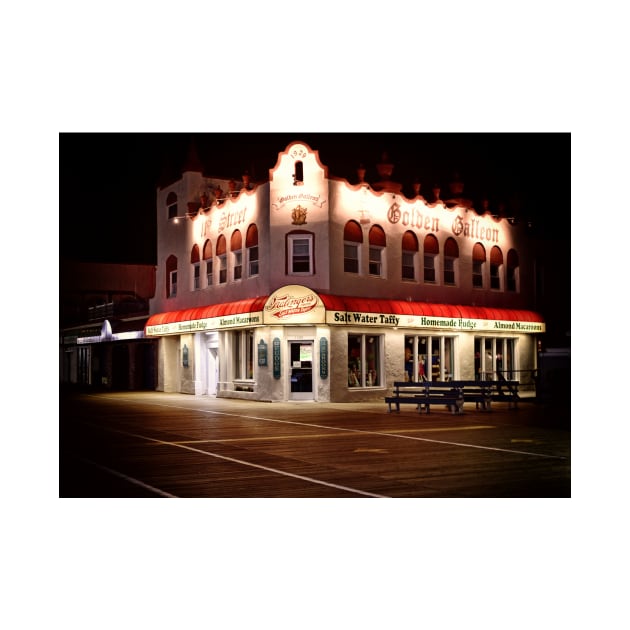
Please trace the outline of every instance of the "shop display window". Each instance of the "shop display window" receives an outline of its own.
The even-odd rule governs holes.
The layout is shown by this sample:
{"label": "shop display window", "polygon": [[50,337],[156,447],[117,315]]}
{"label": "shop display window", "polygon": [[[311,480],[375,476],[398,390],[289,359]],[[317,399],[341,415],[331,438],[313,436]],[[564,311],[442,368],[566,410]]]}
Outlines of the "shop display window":
{"label": "shop display window", "polygon": [[358,335],[348,335],[348,387],[369,387],[380,386],[382,381],[382,347],[383,339],[382,335],[373,335],[360,334]]}
{"label": "shop display window", "polygon": [[454,338],[439,336],[411,336],[405,336],[404,365],[405,381],[422,381],[426,380],[445,381],[454,379]]}
{"label": "shop display window", "polygon": [[474,344],[475,352],[475,378],[483,380],[496,380],[503,377],[508,380],[518,379],[517,371],[514,363],[516,339],[509,338],[477,337]]}

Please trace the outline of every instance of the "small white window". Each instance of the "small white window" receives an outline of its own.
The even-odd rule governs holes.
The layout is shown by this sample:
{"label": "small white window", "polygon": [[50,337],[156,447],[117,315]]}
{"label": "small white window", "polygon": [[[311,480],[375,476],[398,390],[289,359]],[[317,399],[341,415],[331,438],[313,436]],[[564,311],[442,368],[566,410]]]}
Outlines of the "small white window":
{"label": "small white window", "polygon": [[288,265],[289,273],[296,275],[312,275],[313,271],[312,235],[289,235],[288,240],[288,252],[289,258]]}
{"label": "small white window", "polygon": [[344,245],[344,272],[351,273],[359,273],[359,244],[353,242],[351,243],[346,242]]}
{"label": "small white window", "polygon": [[248,256],[248,275],[251,277],[259,274],[258,245],[247,248]]}
{"label": "small white window", "polygon": [[237,251],[233,252],[233,262],[234,260],[233,276],[234,280],[240,280],[242,276],[242,250]]}
{"label": "small white window", "polygon": [[415,280],[415,261],[416,253],[403,251],[402,254],[402,278],[406,280]]}
{"label": "small white window", "polygon": [[197,262],[192,265],[193,269],[193,290],[199,290],[201,281],[201,273],[200,264],[201,263]]}
{"label": "small white window", "polygon": [[227,259],[226,254],[221,254],[223,255],[218,256],[219,272],[219,284],[223,284],[227,282]]}
{"label": "small white window", "polygon": [[429,283],[433,283],[436,281],[436,277],[435,260],[436,256],[429,254],[424,254],[424,281]]}
{"label": "small white window", "polygon": [[369,275],[382,277],[382,248],[370,247],[369,252]]}

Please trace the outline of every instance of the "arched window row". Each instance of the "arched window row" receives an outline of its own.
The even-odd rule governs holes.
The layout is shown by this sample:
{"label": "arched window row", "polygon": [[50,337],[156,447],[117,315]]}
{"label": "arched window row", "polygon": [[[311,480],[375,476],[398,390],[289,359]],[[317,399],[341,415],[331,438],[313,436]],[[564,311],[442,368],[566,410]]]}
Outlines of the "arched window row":
{"label": "arched window row", "polygon": [[[191,281],[191,290],[197,290],[228,282],[228,278],[232,281],[242,280],[245,261],[248,278],[258,275],[259,269],[258,230],[256,224],[251,224],[245,233],[245,248],[243,252],[243,233],[238,229],[234,230],[229,237],[229,252],[228,248],[228,238],[223,234],[219,235],[214,245],[211,239],[205,240],[201,246],[194,244],[190,251]],[[166,288],[168,297],[175,297],[177,289],[177,259],[174,255],[167,258],[166,269]]]}
{"label": "arched window row", "polygon": [[[400,272],[402,280],[417,282],[420,277],[425,284],[437,284],[441,283],[446,286],[460,286],[463,280],[460,276],[460,249],[456,239],[450,236],[445,240],[441,249],[437,237],[433,234],[425,234],[421,244],[415,231],[406,230],[401,237],[401,265]],[[501,249],[495,245],[488,253],[482,243],[474,243],[472,251],[472,286],[476,288],[489,288],[496,290],[518,291],[519,275],[519,259],[516,250],[510,249],[505,257]],[[364,235],[361,225],[356,220],[350,220],[345,224],[343,233],[344,245],[343,264],[344,272],[349,273],[360,274],[363,267],[361,258]],[[368,230],[369,256],[367,268],[369,275],[386,278],[384,267],[386,259],[387,237],[381,226],[375,225]]]}

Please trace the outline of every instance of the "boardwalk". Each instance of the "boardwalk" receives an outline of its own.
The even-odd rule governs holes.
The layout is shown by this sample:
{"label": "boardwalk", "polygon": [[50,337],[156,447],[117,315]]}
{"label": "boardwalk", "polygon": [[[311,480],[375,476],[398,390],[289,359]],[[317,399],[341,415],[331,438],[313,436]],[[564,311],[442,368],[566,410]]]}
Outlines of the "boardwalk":
{"label": "boardwalk", "polygon": [[264,403],[149,392],[119,392],[65,396],[61,397],[60,497],[302,497],[368,498],[439,497],[571,497],[569,411],[550,410],[528,401],[514,411],[505,404],[496,404],[491,412],[476,411],[473,403],[458,417],[438,408],[428,416],[409,409],[389,415],[385,403],[340,404],[312,403]]}

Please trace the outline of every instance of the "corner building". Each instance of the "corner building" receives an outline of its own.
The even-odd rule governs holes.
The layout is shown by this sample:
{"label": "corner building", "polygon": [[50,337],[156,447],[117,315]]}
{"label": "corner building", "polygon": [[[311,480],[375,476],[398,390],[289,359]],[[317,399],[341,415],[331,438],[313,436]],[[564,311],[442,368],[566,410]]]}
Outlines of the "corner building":
{"label": "corner building", "polygon": [[280,153],[267,182],[252,186],[247,176],[238,182],[208,177],[196,170],[186,170],[179,181],[157,191],[157,288],[144,335],[159,339],[157,389],[161,391],[271,401],[356,402],[382,400],[395,380],[501,378],[518,379],[523,390],[533,386],[533,372],[536,368],[537,336],[546,330],[540,315],[527,309],[534,296],[534,265],[526,226],[476,212],[456,189],[452,200],[426,202],[416,185],[414,198],[407,198],[391,178],[392,166],[385,161],[378,166],[381,181],[369,184],[360,170],[357,184],[329,175],[316,150],[297,140]]}

